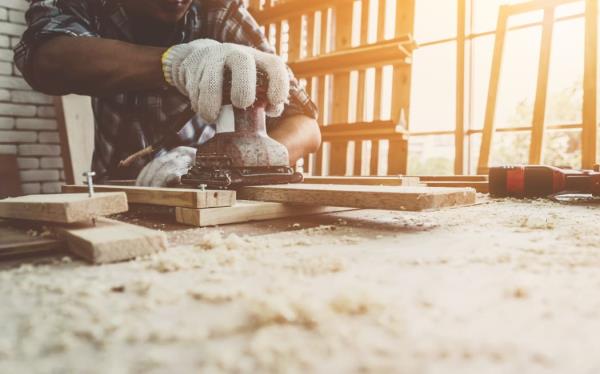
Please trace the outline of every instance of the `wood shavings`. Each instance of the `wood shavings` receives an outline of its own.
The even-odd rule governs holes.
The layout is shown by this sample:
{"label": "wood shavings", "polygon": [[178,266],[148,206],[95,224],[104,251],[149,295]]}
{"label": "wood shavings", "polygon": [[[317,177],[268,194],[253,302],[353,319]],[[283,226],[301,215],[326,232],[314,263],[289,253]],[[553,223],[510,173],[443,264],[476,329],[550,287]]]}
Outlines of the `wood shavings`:
{"label": "wood shavings", "polygon": [[[595,232],[600,212],[597,208],[569,207],[545,201],[519,201],[509,199],[472,207],[424,213],[346,212],[336,224],[252,237],[225,234],[218,229],[197,230],[192,244],[126,263],[95,267],[60,260],[48,265],[25,265],[0,271],[0,318],[5,321],[0,338],[0,372],[267,372],[382,372],[431,373],[536,372],[567,373],[596,371],[597,333],[600,329],[600,302],[596,296],[600,280],[600,253]],[[370,217],[377,225],[365,223],[362,217]]]}

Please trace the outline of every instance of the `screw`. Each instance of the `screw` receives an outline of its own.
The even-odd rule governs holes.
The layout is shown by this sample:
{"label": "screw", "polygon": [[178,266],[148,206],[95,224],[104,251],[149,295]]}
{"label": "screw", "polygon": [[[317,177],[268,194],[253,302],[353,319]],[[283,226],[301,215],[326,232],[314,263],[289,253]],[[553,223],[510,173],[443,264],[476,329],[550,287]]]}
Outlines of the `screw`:
{"label": "screw", "polygon": [[199,184],[198,187],[200,190],[201,191],[206,191],[207,185],[205,184]]}
{"label": "screw", "polygon": [[88,186],[88,193],[89,197],[92,197],[94,193],[93,186],[93,178],[91,178],[97,174],[93,171],[83,172],[83,176],[86,177],[86,182]]}

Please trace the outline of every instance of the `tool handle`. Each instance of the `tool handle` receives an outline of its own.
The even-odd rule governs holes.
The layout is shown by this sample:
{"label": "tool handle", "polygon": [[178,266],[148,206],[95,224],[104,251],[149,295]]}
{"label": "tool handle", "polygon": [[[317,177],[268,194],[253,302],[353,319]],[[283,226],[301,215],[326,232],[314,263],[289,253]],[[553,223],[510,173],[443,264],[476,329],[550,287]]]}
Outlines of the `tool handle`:
{"label": "tool handle", "polygon": [[[268,81],[268,77],[266,73],[261,70],[257,69],[256,94],[255,103],[262,103],[266,104],[267,98]],[[231,104],[231,94],[232,74],[230,69],[226,67],[224,71],[222,98],[223,105],[227,105]]]}

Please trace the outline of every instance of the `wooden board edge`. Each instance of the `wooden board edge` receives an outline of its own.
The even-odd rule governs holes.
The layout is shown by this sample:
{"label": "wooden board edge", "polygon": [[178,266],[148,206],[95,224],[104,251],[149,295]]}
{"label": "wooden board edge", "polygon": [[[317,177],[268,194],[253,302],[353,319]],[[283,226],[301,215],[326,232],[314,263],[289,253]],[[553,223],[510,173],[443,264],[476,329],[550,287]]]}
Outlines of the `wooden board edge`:
{"label": "wooden board edge", "polygon": [[[123,229],[134,230],[139,233],[139,238],[115,239],[114,243],[117,248],[115,254],[109,253],[110,254],[102,253],[106,246],[105,242],[101,243],[101,247],[95,248],[93,243],[89,240],[77,234],[78,229],[93,229],[93,225],[87,224],[68,225],[58,226],[54,230],[64,239],[70,252],[92,264],[101,264],[125,261],[134,259],[138,257],[167,250],[167,235],[163,232],[132,224],[106,218],[99,218],[97,222],[123,227]],[[154,248],[147,246],[142,250],[131,251],[131,246],[127,247],[123,241],[137,240],[150,239],[154,240]],[[125,249],[126,246],[128,250],[118,251],[119,248]],[[99,227],[100,230],[105,227]]]}
{"label": "wooden board edge", "polygon": [[[259,221],[282,218],[321,214],[337,212],[341,211],[354,210],[353,208],[318,206],[279,203],[275,202],[260,202],[252,201],[252,206],[236,208],[236,206],[221,208],[196,209],[180,207],[176,207],[176,221],[181,224],[198,227],[202,227]],[[237,202],[244,205],[244,200]],[[238,208],[239,212],[233,212]],[[254,210],[259,212],[252,212]]]}

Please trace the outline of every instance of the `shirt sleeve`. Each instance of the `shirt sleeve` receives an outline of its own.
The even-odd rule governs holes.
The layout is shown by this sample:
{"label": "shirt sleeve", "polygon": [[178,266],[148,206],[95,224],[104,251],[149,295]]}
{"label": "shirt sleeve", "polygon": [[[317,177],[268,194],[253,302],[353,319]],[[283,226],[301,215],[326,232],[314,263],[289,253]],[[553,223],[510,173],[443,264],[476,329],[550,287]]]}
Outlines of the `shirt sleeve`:
{"label": "shirt sleeve", "polygon": [[[245,7],[241,0],[224,0],[221,11],[215,12],[215,17],[209,17],[209,29],[216,33],[212,36],[219,41],[247,45],[268,53],[275,53],[273,47],[269,44],[268,40],[258,24]],[[280,118],[301,114],[317,119],[318,114],[318,110],[316,106],[311,100],[306,91],[294,76],[292,71],[289,68],[290,78],[290,97],[289,104],[286,105],[283,113]],[[267,120],[270,126],[276,125],[277,119],[272,118]]]}
{"label": "shirt sleeve", "polygon": [[55,36],[88,37],[99,37],[97,30],[93,25],[90,4],[84,0],[32,0],[26,15],[27,27],[20,41],[14,49],[14,62],[30,85],[33,78],[31,70],[31,62],[35,49],[45,41]]}

